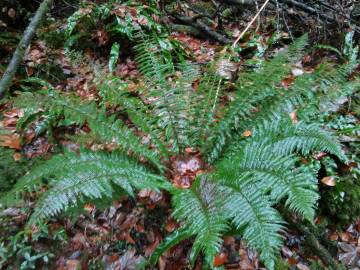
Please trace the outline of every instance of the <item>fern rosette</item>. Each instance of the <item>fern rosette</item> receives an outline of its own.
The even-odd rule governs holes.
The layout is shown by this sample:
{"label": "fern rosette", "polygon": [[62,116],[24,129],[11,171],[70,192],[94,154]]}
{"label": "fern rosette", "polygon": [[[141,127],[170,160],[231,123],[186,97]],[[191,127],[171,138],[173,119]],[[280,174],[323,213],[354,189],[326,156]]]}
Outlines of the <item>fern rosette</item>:
{"label": "fern rosette", "polygon": [[[177,64],[163,54],[157,38],[138,34],[139,45],[135,47],[136,59],[144,80],[135,93],[119,78],[109,76],[98,87],[101,100],[100,105],[94,101],[83,101],[75,97],[58,93],[53,89],[43,92],[26,92],[20,95],[17,102],[35,100],[34,104],[27,105],[28,112],[22,122],[24,126],[31,115],[51,120],[46,128],[52,128],[51,124],[60,119],[79,126],[87,125],[91,131],[85,136],[102,143],[113,143],[115,149],[111,152],[82,150],[78,153],[66,152],[53,158],[23,177],[12,192],[31,190],[40,186],[44,177],[48,182],[49,189],[43,193],[32,216],[32,222],[56,215],[77,203],[112,196],[116,188],[133,197],[139,189],[167,190],[172,197],[173,215],[182,227],[167,237],[150,258],[150,263],[155,264],[162,252],[188,238],[194,239],[192,252],[189,259],[194,264],[199,255],[203,254],[208,267],[213,268],[213,258],[221,249],[223,235],[231,231],[241,234],[250,247],[258,251],[262,260],[269,269],[273,269],[275,260],[283,241],[281,233],[285,228],[285,223],[276,207],[280,203],[306,220],[313,221],[318,197],[316,173],[301,163],[299,157],[308,155],[314,151],[324,151],[345,160],[340,146],[329,133],[316,126],[301,122],[293,123],[288,114],[294,111],[301,111],[308,106],[319,107],[325,95],[330,101],[335,97],[349,94],[355,81],[349,83],[346,78],[351,71],[344,66],[337,73],[330,65],[324,64],[315,72],[296,77],[287,90],[280,84],[281,80],[291,72],[291,64],[300,59],[307,42],[306,36],[301,37],[286,49],[265,62],[258,70],[241,71],[235,84],[235,97],[225,106],[220,102],[227,94],[227,80],[218,76],[216,61],[224,60],[221,56],[205,68],[177,59]],[[185,157],[189,148],[196,149],[197,156],[203,163],[203,173],[193,175],[188,188],[177,187],[167,179],[171,169],[171,157]],[[112,114],[107,111],[104,104],[117,106],[118,110]],[[151,142],[144,144],[138,134],[145,134]],[[348,92],[342,92],[344,84]],[[123,122],[124,116],[130,121]],[[11,198],[13,192],[6,197]]]}

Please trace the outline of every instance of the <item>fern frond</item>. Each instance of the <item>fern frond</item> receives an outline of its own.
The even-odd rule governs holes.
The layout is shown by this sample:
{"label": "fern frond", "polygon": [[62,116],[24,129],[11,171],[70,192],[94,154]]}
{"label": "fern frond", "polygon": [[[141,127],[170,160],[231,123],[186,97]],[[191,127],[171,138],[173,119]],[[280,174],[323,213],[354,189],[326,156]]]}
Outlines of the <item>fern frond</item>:
{"label": "fern frond", "polygon": [[23,96],[35,100],[39,99],[40,109],[45,110],[52,117],[63,117],[68,121],[80,125],[88,124],[91,130],[92,135],[96,136],[101,142],[111,142],[116,143],[119,147],[125,151],[129,151],[134,155],[138,157],[143,157],[149,161],[161,171],[162,167],[158,153],[156,151],[152,151],[146,146],[142,144],[139,138],[135,135],[131,129],[124,125],[122,121],[117,119],[113,116],[107,116],[105,110],[98,109],[96,103],[91,101],[83,101],[78,98],[71,96],[63,96],[54,91],[48,91],[43,94],[35,93],[25,93]]}
{"label": "fern frond", "polygon": [[137,54],[136,59],[141,71],[145,77],[146,85],[142,92],[144,100],[150,103],[152,116],[156,119],[158,127],[156,128],[162,130],[166,142],[171,145],[172,151],[179,153],[186,147],[191,146],[195,136],[194,127],[193,123],[196,118],[194,114],[194,110],[198,104],[198,98],[192,87],[192,83],[198,76],[198,67],[184,62],[176,65],[172,63],[172,60],[160,54],[159,46],[156,39],[147,39],[141,35],[141,43],[135,47]]}
{"label": "fern frond", "polygon": [[120,79],[116,77],[110,76],[103,82],[99,83],[99,88],[103,104],[107,103],[113,106],[121,106],[128,115],[133,124],[150,136],[151,140],[156,146],[157,149],[162,156],[169,159],[169,155],[166,143],[164,140],[164,136],[162,133],[163,130],[158,128],[157,124],[157,120],[150,112],[151,108],[147,105],[139,98],[132,95],[128,90],[128,84],[124,82]]}
{"label": "fern frond", "polygon": [[265,194],[270,191],[270,196],[274,202],[278,202],[282,197],[287,197],[287,202],[291,208],[309,220],[313,220],[314,216],[314,209],[318,196],[316,189],[317,180],[314,175],[301,169],[296,169],[295,164],[297,160],[292,156],[280,156],[273,150],[273,146],[265,143],[252,142],[246,144],[244,148],[232,156],[222,161],[217,165],[218,175],[223,179],[237,179],[238,177],[247,176],[251,179],[253,184]]}
{"label": "fern frond", "polygon": [[224,206],[223,210],[227,217],[231,218],[232,222],[236,227],[238,229],[243,229],[243,236],[249,246],[259,251],[260,257],[265,263],[268,268],[272,270],[276,256],[276,254],[282,245],[282,238],[280,233],[283,229],[283,222],[279,213],[272,207],[270,202],[266,196],[252,184],[250,179],[245,175],[233,181],[227,178],[221,178],[220,181],[222,185],[222,191],[226,200],[224,200]]}
{"label": "fern frond", "polygon": [[143,33],[139,32],[136,37],[139,42],[134,48],[137,54],[135,59],[139,67],[140,72],[147,78],[148,78],[148,82],[152,85],[165,83],[167,77],[175,71],[174,65],[171,58],[165,58],[160,49],[159,46],[158,40],[154,37],[145,36]]}
{"label": "fern frond", "polygon": [[277,87],[282,78],[291,72],[291,64],[293,60],[298,59],[307,43],[307,36],[305,35],[297,40],[286,50],[277,54],[273,59],[264,62],[261,69],[253,72],[240,72],[237,84],[237,90],[235,99],[228,107],[224,116],[218,125],[213,129],[208,146],[204,151],[207,152],[207,160],[211,163],[215,161],[220,155],[225,145],[234,133],[234,129],[239,131],[241,120],[248,118],[254,114],[258,109],[260,103],[279,95]]}
{"label": "fern frond", "polygon": [[260,123],[251,130],[252,134],[248,140],[245,140],[239,136],[237,140],[231,145],[226,153],[229,154],[240,151],[241,148],[250,141],[269,145],[271,146],[270,150],[275,154],[281,156],[286,156],[296,152],[306,156],[313,151],[321,151],[333,154],[344,160],[347,160],[342,150],[340,145],[332,135],[315,124],[308,125],[303,122],[296,123],[292,123],[289,117],[284,117],[282,118],[274,118],[270,121],[266,120]]}
{"label": "fern frond", "polygon": [[223,197],[222,197],[217,183],[209,181],[204,177],[200,177],[195,181],[190,189],[177,189],[172,191],[173,195],[173,202],[174,210],[173,214],[175,218],[183,222],[183,227],[187,228],[190,235],[194,235],[196,236],[192,252],[192,261],[193,261],[202,250],[206,256],[208,261],[212,263],[213,256],[219,251],[222,241],[222,233],[226,230],[227,226],[226,220],[221,208]]}
{"label": "fern frond", "polygon": [[146,168],[134,161],[119,153],[112,153],[92,152],[83,150],[80,155],[69,152],[50,161],[42,165],[21,180],[21,185],[28,184],[35,179],[47,177],[53,178],[50,182],[50,189],[42,195],[38,202],[36,209],[32,217],[32,221],[53,216],[59,213],[80,200],[84,198],[91,199],[97,199],[103,197],[111,197],[113,190],[113,185],[120,186],[128,195],[134,195],[134,189],[152,188],[151,189],[167,188],[167,184],[162,177],[151,173]]}

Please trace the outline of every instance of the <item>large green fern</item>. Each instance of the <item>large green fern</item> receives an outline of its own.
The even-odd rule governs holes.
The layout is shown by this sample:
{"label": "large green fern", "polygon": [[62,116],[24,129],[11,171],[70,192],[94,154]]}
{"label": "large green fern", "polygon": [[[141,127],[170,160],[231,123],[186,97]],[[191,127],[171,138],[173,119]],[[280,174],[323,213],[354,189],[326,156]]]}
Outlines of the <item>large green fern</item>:
{"label": "large green fern", "polygon": [[[337,70],[326,63],[313,73],[299,76],[288,89],[283,88],[280,80],[291,72],[291,62],[299,60],[306,43],[306,36],[299,39],[287,49],[268,60],[257,70],[242,71],[235,84],[236,94],[234,100],[224,107],[220,101],[226,94],[227,81],[218,74],[218,62],[229,61],[222,54],[205,69],[186,62],[174,63],[162,55],[158,39],[139,35],[139,45],[135,47],[137,61],[144,78],[135,92],[127,83],[113,77],[106,77],[98,86],[101,99],[100,105],[92,101],[86,102],[50,89],[42,93],[23,93],[18,100],[36,99],[37,105],[27,107],[30,113],[45,112],[54,119],[64,119],[80,126],[87,124],[91,130],[89,135],[101,142],[114,142],[119,150],[110,153],[96,152],[82,149],[79,154],[68,152],[54,158],[31,172],[18,182],[15,192],[31,189],[41,184],[43,178],[49,181],[49,190],[42,195],[31,221],[52,216],[80,201],[111,196],[115,185],[131,196],[137,188],[166,189],[172,195],[173,215],[181,224],[181,228],[163,242],[150,259],[150,263],[155,263],[161,252],[187,238],[195,237],[190,260],[193,264],[200,253],[204,254],[209,267],[213,267],[213,258],[222,246],[222,234],[234,230],[241,234],[251,247],[259,251],[261,258],[269,269],[273,269],[276,254],[282,244],[281,232],[284,228],[284,221],[275,206],[283,202],[288,209],[312,222],[318,197],[316,174],[298,161],[300,156],[316,151],[325,151],[345,159],[340,146],[329,133],[314,125],[307,126],[304,122],[294,123],[290,120],[289,113],[295,111],[304,112],[307,106],[319,107],[319,100],[331,102],[336,96],[349,94],[357,81],[348,82],[347,77],[352,70],[345,65]],[[189,189],[174,187],[166,178],[170,157],[182,157],[187,147],[199,148],[208,170],[197,177]],[[150,143],[145,146],[137,135],[140,131],[150,138]],[[116,107],[116,113],[110,114],[105,110],[105,105]],[[131,121],[126,123],[122,121],[124,117]]]}

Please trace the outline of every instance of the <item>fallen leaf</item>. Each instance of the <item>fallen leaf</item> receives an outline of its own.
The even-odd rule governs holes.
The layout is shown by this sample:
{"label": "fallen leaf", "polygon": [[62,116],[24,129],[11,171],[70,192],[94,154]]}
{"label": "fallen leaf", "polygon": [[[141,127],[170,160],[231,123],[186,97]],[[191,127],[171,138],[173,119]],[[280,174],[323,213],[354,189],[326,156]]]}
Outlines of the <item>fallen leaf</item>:
{"label": "fallen leaf", "polygon": [[103,30],[97,30],[94,35],[93,37],[98,40],[99,45],[105,45],[109,42],[109,38],[110,40],[108,33]]}
{"label": "fallen leaf", "polygon": [[216,267],[218,267],[222,265],[227,262],[228,257],[226,253],[222,252],[221,253],[216,255],[214,258],[213,265]]}
{"label": "fallen leaf", "polygon": [[166,223],[165,226],[165,230],[168,232],[173,232],[178,226],[178,225],[173,219],[169,219]]}
{"label": "fallen leaf", "polygon": [[322,183],[328,186],[332,186],[332,187],[336,185],[335,177],[333,176],[325,176],[327,177],[323,177],[321,180]]}
{"label": "fallen leaf", "polygon": [[89,214],[95,210],[95,205],[88,203],[84,205],[84,209],[88,214],[89,212]]}
{"label": "fallen leaf", "polygon": [[319,152],[313,155],[313,156],[316,160],[320,160],[324,157],[328,155],[326,152]]}
{"label": "fallen leaf", "polygon": [[250,137],[252,135],[252,131],[248,130],[247,130],[243,132],[242,135],[244,137]]}
{"label": "fallen leaf", "polygon": [[143,258],[140,256],[135,256],[136,252],[137,251],[133,249],[127,251],[116,261],[106,267],[106,269],[121,270],[133,270],[138,269],[138,266],[141,261],[143,261]]}
{"label": "fallen leaf", "polygon": [[291,75],[292,76],[288,76],[284,78],[281,82],[281,85],[286,89],[288,89],[293,82],[294,82],[295,78],[295,76]]}
{"label": "fallen leaf", "polygon": [[299,263],[296,265],[298,269],[303,270],[309,270],[311,269],[307,266],[301,263]]}
{"label": "fallen leaf", "polygon": [[14,149],[19,150],[21,149],[21,145],[20,136],[16,134],[13,134],[9,135],[0,135],[0,146],[7,147]]}
{"label": "fallen leaf", "polygon": [[66,262],[64,266],[60,267],[60,270],[78,270],[80,266],[80,262],[79,260],[75,260],[71,259],[72,260],[66,260]]}
{"label": "fallen leaf", "polygon": [[358,265],[360,259],[359,255],[360,251],[360,247],[356,247],[350,244],[343,242],[339,242],[338,245],[342,252],[339,255],[339,260],[344,264],[348,266],[354,266]]}
{"label": "fallen leaf", "polygon": [[146,17],[142,16],[139,16],[141,17],[137,19],[139,20],[137,20],[140,25],[147,25],[148,23],[148,21]]}
{"label": "fallen leaf", "polygon": [[338,240],[339,236],[338,236],[337,232],[333,232],[335,233],[330,234],[329,238],[331,241],[335,241]]}
{"label": "fallen leaf", "polygon": [[345,232],[340,232],[339,234],[341,241],[345,242],[349,242],[350,238],[350,237],[349,233]]}
{"label": "fallen leaf", "polygon": [[160,233],[156,232],[158,233],[155,233],[154,241],[149,245],[145,247],[145,256],[147,257],[151,255],[159,244],[161,242],[162,238],[160,234]]}
{"label": "fallen leaf", "polygon": [[15,154],[14,152],[13,158],[15,161],[19,161],[21,158],[21,153],[16,152]]}
{"label": "fallen leaf", "polygon": [[191,181],[189,177],[185,175],[186,176],[176,175],[173,179],[173,183],[175,187],[183,189],[187,189],[191,187]]}

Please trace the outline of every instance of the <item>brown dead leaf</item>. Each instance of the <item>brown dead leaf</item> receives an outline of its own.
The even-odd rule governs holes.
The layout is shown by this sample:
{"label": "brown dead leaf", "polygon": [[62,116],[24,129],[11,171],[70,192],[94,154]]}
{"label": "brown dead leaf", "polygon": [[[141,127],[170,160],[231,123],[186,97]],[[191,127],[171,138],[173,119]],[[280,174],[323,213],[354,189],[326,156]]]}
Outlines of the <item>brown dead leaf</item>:
{"label": "brown dead leaf", "polygon": [[18,118],[23,116],[24,114],[24,113],[22,109],[15,108],[10,110],[9,110],[3,113],[3,116],[6,118]]}
{"label": "brown dead leaf", "polygon": [[350,238],[351,238],[349,233],[345,232],[340,232],[339,234],[341,241],[345,242],[349,242]]}
{"label": "brown dead leaf", "polygon": [[325,185],[330,186],[332,187],[336,185],[336,181],[334,176],[327,176],[325,177],[324,177],[320,180],[322,184],[323,183]]}
{"label": "brown dead leaf", "polygon": [[305,55],[304,57],[303,55],[302,62],[305,63],[309,63],[313,60],[312,59],[310,55]]}
{"label": "brown dead leaf", "polygon": [[137,21],[138,21],[139,24],[144,26],[148,24],[148,21],[146,17],[142,16],[140,16]]}
{"label": "brown dead leaf", "polygon": [[183,189],[187,189],[191,187],[191,181],[189,177],[185,175],[186,176],[176,175],[173,179],[173,183],[175,187]]}
{"label": "brown dead leaf", "polygon": [[161,241],[162,239],[162,237],[160,233],[155,231],[155,232],[148,235],[153,235],[152,240],[153,240],[151,244],[145,247],[145,256],[150,256],[154,251]]}
{"label": "brown dead leaf", "polygon": [[339,236],[338,236],[337,232],[332,232],[334,233],[330,234],[329,238],[331,241],[335,241],[338,240]]}
{"label": "brown dead leaf", "polygon": [[216,267],[218,267],[222,265],[227,262],[228,258],[228,255],[226,253],[222,252],[221,253],[216,255],[214,258],[213,265]]}
{"label": "brown dead leaf", "polygon": [[15,161],[19,161],[21,158],[21,153],[17,152],[15,154],[14,152],[13,158]]}
{"label": "brown dead leaf", "polygon": [[101,30],[97,30],[93,36],[95,40],[96,39],[97,39],[99,44],[100,45],[102,46],[107,44],[108,43],[110,38],[109,37],[106,31],[102,29]]}
{"label": "brown dead leaf", "polygon": [[18,120],[18,118],[7,118],[2,121],[4,127],[12,127],[16,126],[16,124]]}
{"label": "brown dead leaf", "polygon": [[313,155],[313,156],[316,160],[320,160],[324,157],[328,155],[326,152],[319,152]]}
{"label": "brown dead leaf", "polygon": [[244,137],[248,137],[252,136],[252,131],[248,130],[247,130],[243,132],[242,135]]}
{"label": "brown dead leaf", "polygon": [[168,219],[165,225],[165,230],[168,232],[172,232],[177,228],[180,226],[176,223],[176,221],[170,218],[171,219]]}
{"label": "brown dead leaf", "polygon": [[77,232],[75,236],[71,238],[71,244],[73,249],[75,250],[79,250],[89,248],[89,244],[86,239],[86,238],[83,233],[79,232]]}
{"label": "brown dead leaf", "polygon": [[295,76],[291,75],[286,77],[281,81],[281,85],[286,89],[287,89],[291,86],[295,79]]}
{"label": "brown dead leaf", "polygon": [[89,212],[89,214],[95,210],[95,205],[88,203],[84,205],[84,209],[88,214]]}
{"label": "brown dead leaf", "polygon": [[66,261],[63,265],[58,268],[58,270],[76,270],[80,269],[80,266],[81,264],[79,260],[71,259],[70,260],[66,260]]}
{"label": "brown dead leaf", "polygon": [[124,270],[133,270],[138,269],[138,266],[141,261],[142,261],[142,257],[140,256],[136,256],[136,250],[134,249],[126,251],[116,262],[115,262],[110,265],[112,266],[109,266],[105,269]]}
{"label": "brown dead leaf", "polygon": [[8,135],[0,135],[0,146],[7,147],[18,150],[22,149],[21,148],[21,143],[20,136],[16,134],[12,134]]}

